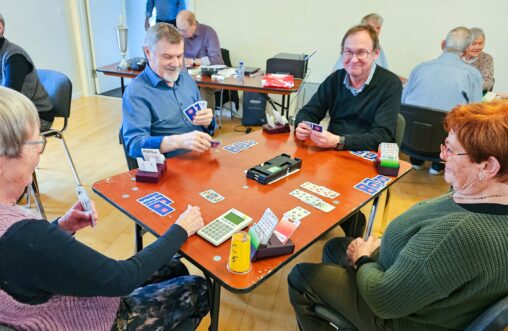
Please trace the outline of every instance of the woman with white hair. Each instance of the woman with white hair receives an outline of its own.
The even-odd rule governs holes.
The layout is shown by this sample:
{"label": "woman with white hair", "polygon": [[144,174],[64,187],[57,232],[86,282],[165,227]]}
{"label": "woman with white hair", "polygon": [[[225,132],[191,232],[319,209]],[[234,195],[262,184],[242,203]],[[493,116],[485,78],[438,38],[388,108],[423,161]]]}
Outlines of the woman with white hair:
{"label": "woman with white hair", "polygon": [[493,57],[483,51],[485,44],[485,35],[483,30],[475,27],[470,29],[472,36],[472,40],[470,45],[467,49],[465,53],[463,58],[465,62],[477,68],[480,72],[482,76],[483,80],[483,92],[492,91],[494,83],[494,66]]}
{"label": "woman with white hair", "polygon": [[127,260],[117,261],[109,258],[74,239],[73,233],[88,226],[98,218],[94,204],[90,212],[85,212],[79,201],[63,216],[51,223],[37,218],[15,204],[17,200],[32,179],[32,175],[46,144],[45,137],[40,135],[39,118],[35,106],[28,98],[12,89],[0,87],[0,324],[19,330],[159,330],[189,329],[197,327],[201,319],[208,311],[208,298],[206,282],[202,277],[189,275],[185,266],[173,256],[188,237],[204,224],[198,207],[189,207],[169,230],[149,246]]}

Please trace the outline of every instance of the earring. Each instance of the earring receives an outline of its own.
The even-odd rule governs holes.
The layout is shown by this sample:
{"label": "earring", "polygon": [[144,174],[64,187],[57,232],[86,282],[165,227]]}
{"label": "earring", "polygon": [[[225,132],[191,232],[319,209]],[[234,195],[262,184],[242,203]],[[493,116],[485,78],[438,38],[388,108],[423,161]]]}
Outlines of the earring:
{"label": "earring", "polygon": [[479,177],[479,181],[482,182],[485,180],[485,176],[483,172],[480,172],[478,176]]}

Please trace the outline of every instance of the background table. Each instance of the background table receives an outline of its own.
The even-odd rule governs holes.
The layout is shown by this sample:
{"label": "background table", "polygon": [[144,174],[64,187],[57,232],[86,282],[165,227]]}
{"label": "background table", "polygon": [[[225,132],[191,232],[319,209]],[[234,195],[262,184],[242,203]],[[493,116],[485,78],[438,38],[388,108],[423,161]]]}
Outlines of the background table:
{"label": "background table", "polygon": [[[279,218],[287,211],[299,205],[312,213],[303,219],[299,228],[291,239],[296,246],[293,254],[271,258],[254,262],[251,271],[244,275],[236,275],[229,272],[226,267],[230,245],[230,240],[216,247],[198,236],[192,236],[181,248],[181,253],[213,280],[211,286],[213,297],[211,330],[217,328],[221,285],[233,292],[249,292],[349,216],[353,214],[370,201],[378,197],[382,193],[372,196],[352,187],[367,177],[373,177],[377,175],[373,162],[358,157],[346,151],[325,150],[316,147],[309,141],[297,141],[292,133],[272,135],[257,131],[239,139],[223,141],[219,149],[213,149],[203,154],[190,153],[166,160],[168,171],[159,184],[138,183],[134,180],[135,170],[107,178],[94,184],[93,190],[150,232],[157,236],[163,234],[189,205],[199,205],[206,224],[231,208],[236,208],[250,216],[257,222],[266,208],[271,208]],[[301,171],[270,185],[263,185],[246,178],[244,171],[273,157],[285,153],[303,160]],[[332,212],[326,213],[304,203],[288,194],[306,181],[327,187],[341,194],[337,199],[322,199],[336,207]],[[166,217],[160,217],[135,200],[155,191],[163,193],[175,202],[171,205],[177,210]],[[237,154],[227,152],[221,148],[233,141],[255,139],[258,144]],[[212,188],[225,197],[223,201],[213,204],[201,197],[198,193]],[[387,186],[391,185],[409,171],[411,167],[407,162],[401,162],[399,177],[392,179]]]}
{"label": "background table", "polygon": [[[295,85],[291,88],[278,88],[262,87],[261,80],[263,76],[259,75],[252,77],[246,75],[243,83],[233,77],[229,77],[222,80],[214,80],[209,76],[201,76],[191,76],[196,82],[199,87],[204,87],[223,90],[232,90],[248,92],[253,92],[267,94],[273,94],[282,95],[281,112],[282,115],[286,114],[286,118],[289,114],[290,98],[290,94],[297,92],[300,88],[302,83],[302,79],[295,79]],[[125,89],[124,78],[134,78],[143,71],[139,71],[117,68],[118,63],[100,67],[96,69],[97,72],[101,72],[106,75],[111,76],[120,77],[121,81],[121,89],[123,94]]]}

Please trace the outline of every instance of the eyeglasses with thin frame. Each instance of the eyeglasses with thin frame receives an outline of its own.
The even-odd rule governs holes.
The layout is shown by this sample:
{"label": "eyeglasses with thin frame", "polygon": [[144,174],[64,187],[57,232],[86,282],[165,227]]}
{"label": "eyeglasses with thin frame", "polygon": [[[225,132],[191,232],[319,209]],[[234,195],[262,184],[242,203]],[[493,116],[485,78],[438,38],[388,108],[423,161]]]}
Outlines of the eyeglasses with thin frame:
{"label": "eyeglasses with thin frame", "polygon": [[24,144],[29,145],[42,145],[42,149],[41,149],[40,153],[43,153],[44,150],[47,142],[46,137],[42,135],[40,135],[40,139],[35,141],[28,141],[24,142]]}
{"label": "eyeglasses with thin frame", "polygon": [[454,152],[448,147],[444,144],[441,144],[440,147],[441,152],[446,160],[449,156],[461,156],[468,155],[468,153],[456,153]]}
{"label": "eyeglasses with thin frame", "polygon": [[343,49],[341,52],[341,53],[345,59],[351,59],[355,54],[357,58],[357,59],[362,60],[366,59],[368,55],[375,51],[373,50],[369,51],[365,49],[352,50],[350,49]]}

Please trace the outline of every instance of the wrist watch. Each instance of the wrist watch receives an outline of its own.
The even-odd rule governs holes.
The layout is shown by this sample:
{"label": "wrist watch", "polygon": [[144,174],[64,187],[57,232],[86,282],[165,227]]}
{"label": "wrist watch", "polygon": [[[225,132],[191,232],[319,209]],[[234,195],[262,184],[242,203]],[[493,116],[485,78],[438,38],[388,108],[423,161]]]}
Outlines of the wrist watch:
{"label": "wrist watch", "polygon": [[343,136],[339,136],[339,141],[335,148],[335,150],[339,151],[344,149],[345,141],[345,137]]}

